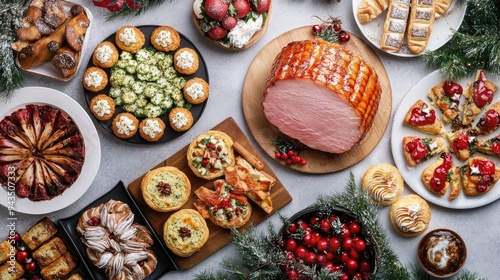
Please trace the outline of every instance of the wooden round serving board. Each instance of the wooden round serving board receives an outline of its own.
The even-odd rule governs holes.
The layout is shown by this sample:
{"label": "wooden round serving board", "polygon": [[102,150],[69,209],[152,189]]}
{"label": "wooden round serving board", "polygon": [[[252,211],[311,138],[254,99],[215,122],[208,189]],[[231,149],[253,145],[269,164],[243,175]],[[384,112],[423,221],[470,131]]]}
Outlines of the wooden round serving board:
{"label": "wooden round serving board", "polygon": [[[377,145],[383,136],[390,119],[392,108],[392,93],[389,79],[385,69],[380,59],[368,45],[358,38],[351,34],[350,41],[341,45],[364,58],[377,72],[382,89],[382,93],[379,106],[372,125],[365,138],[348,152],[341,154],[334,154],[308,149],[301,152],[300,156],[308,161],[306,165],[293,164],[288,168],[307,173],[329,173],[344,169],[357,163],[367,156]],[[247,124],[253,136],[266,153],[281,164],[285,165],[284,160],[277,160],[274,156],[276,149],[272,142],[280,133],[265,117],[261,104],[262,97],[265,90],[266,79],[270,73],[273,61],[278,54],[288,43],[299,40],[314,39],[310,26],[305,26],[287,32],[279,36],[266,45],[256,56],[250,66],[244,81],[242,96],[242,106]]]}
{"label": "wooden round serving board", "polygon": [[196,16],[196,15],[193,10],[192,13],[192,17],[196,27],[200,33],[202,35],[207,39],[218,46],[225,49],[235,51],[245,50],[255,44],[264,34],[266,32],[271,15],[272,9],[272,2],[271,0],[271,4],[267,13],[267,15],[263,23],[262,28],[261,30],[255,33],[246,45],[241,48],[231,47],[227,47],[223,45],[217,41],[209,37],[202,29],[200,25],[200,21]]}

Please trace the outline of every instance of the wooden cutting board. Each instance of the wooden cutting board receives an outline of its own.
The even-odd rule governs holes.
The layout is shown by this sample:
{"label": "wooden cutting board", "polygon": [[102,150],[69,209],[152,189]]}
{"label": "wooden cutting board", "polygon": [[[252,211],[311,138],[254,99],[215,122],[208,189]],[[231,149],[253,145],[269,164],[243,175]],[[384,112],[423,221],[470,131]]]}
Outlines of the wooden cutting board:
{"label": "wooden cutting board", "polygon": [[[364,58],[377,72],[382,89],[382,93],[378,110],[372,125],[365,138],[348,152],[341,154],[333,154],[310,149],[301,152],[300,156],[308,161],[305,166],[294,164],[288,168],[307,173],[326,173],[338,171],[356,164],[367,156],[378,144],[387,128],[390,119],[392,108],[392,93],[389,79],[384,66],[374,51],[363,41],[351,34],[351,39],[346,43],[342,43],[343,46]],[[253,136],[266,153],[281,164],[285,165],[284,160],[276,160],[274,156],[276,149],[272,142],[280,133],[265,117],[261,104],[262,96],[265,90],[265,82],[271,70],[272,63],[282,48],[292,41],[314,39],[312,32],[312,26],[306,26],[286,32],[270,42],[256,55],[247,72],[244,83],[242,95],[242,104],[245,118]]]}
{"label": "wooden cutting board", "polygon": [[[207,243],[197,252],[189,257],[179,257],[169,252],[174,261],[181,270],[189,269],[208,257],[227,244],[231,241],[231,237],[230,230],[219,227],[214,224],[210,221],[207,221],[210,233]],[[268,214],[252,202],[252,214],[249,222],[239,230],[246,230],[252,225],[258,225],[279,209],[288,204],[293,199],[272,170],[266,164],[262,170],[276,178],[276,182],[271,191],[271,196],[274,208],[273,213]],[[188,208],[195,209],[193,204],[196,199],[194,192],[198,187],[203,186],[209,187],[214,180],[208,181],[195,176],[188,165],[186,156],[188,145],[167,159],[156,166],[152,167],[152,169],[163,166],[174,166],[185,173],[189,179],[192,187],[192,192],[187,202],[182,208]],[[160,238],[163,238],[163,225],[173,212],[165,213],[158,212],[150,208],[143,199],[140,187],[143,178],[145,174],[131,182],[128,186],[129,191],[144,215]],[[227,133],[233,140],[241,145],[263,163],[265,162],[232,118],[228,118],[213,128],[211,130],[218,130]]]}

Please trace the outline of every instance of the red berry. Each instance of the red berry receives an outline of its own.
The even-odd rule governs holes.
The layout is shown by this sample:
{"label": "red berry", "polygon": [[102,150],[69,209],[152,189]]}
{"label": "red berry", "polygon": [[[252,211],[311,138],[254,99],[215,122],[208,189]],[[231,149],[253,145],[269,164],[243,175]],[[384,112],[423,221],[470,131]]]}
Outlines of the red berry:
{"label": "red berry", "polygon": [[310,265],[315,263],[316,259],[316,253],[312,252],[308,252],[307,255],[306,259],[305,260],[306,264],[309,264]]}
{"label": "red berry", "polygon": [[293,239],[288,239],[287,241],[286,239],[285,246],[285,250],[292,252],[298,247],[297,242]]}
{"label": "red berry", "polygon": [[223,28],[227,30],[232,30],[235,26],[236,28],[237,22],[238,22],[236,18],[231,16],[227,16],[229,17],[225,17],[221,22]]}
{"label": "red berry", "polygon": [[364,259],[360,261],[359,266],[360,271],[363,272],[369,273],[372,272],[372,268],[371,264],[368,260]]}
{"label": "red berry", "polygon": [[25,263],[25,262],[29,256],[28,252],[23,248],[25,250],[21,250],[17,252],[16,256],[16,260],[20,263]]}
{"label": "red berry", "polygon": [[350,238],[345,238],[342,243],[342,248],[345,252],[346,251],[350,250],[353,246],[353,244],[354,244],[352,239]]}
{"label": "red berry", "polygon": [[12,232],[11,232],[8,237],[8,239],[11,244],[15,244],[19,242],[21,240],[21,236],[19,232],[14,232],[12,235]]}
{"label": "red berry", "polygon": [[326,251],[328,248],[328,241],[325,239],[321,239],[317,242],[316,246],[316,249],[320,252]]}
{"label": "red berry", "polygon": [[296,232],[297,230],[297,224],[293,223],[289,225],[288,228],[288,232],[292,234]]}
{"label": "red berry", "polygon": [[294,253],[295,253],[296,258],[302,259],[306,259],[308,253],[307,249],[303,246],[301,246],[297,247],[297,248]]}
{"label": "red berry", "polygon": [[314,35],[315,33],[315,35],[320,33],[321,31],[321,26],[317,24],[315,24],[314,26],[313,24],[312,31]]}
{"label": "red berry", "polygon": [[331,252],[335,252],[340,248],[341,244],[340,239],[336,237],[333,237],[329,239],[328,244],[328,250]]}
{"label": "red berry", "polygon": [[292,150],[288,150],[287,153],[289,157],[293,157],[295,154],[296,153]]}
{"label": "red berry", "polygon": [[206,1],[204,5],[205,11],[208,17],[209,17],[216,20],[222,20],[228,11],[229,7],[229,2],[226,0],[206,0]]}
{"label": "red berry", "polygon": [[346,271],[348,275],[352,275],[353,274],[357,271],[358,267],[358,264],[356,260],[350,259],[346,262]]}
{"label": "red berry", "polygon": [[258,13],[261,14],[266,12],[270,9],[271,1],[272,0],[260,0],[257,5],[252,5],[254,10]]}
{"label": "red berry", "polygon": [[344,274],[341,275],[339,279],[340,280],[349,280],[349,276],[348,275],[344,273]]}
{"label": "red berry", "polygon": [[356,238],[354,241],[353,247],[357,252],[361,252],[365,251],[366,247],[366,242],[361,238]]}
{"label": "red berry", "polygon": [[277,151],[275,153],[275,157],[277,158],[281,158],[281,152]]}
{"label": "red berry", "polygon": [[236,16],[236,18],[241,18],[245,17],[249,13],[251,9],[250,4],[248,0],[235,0],[233,3],[233,5],[237,11]]}
{"label": "red berry", "polygon": [[282,153],[281,155],[281,159],[283,160],[287,160],[288,159],[288,155],[286,153]]}
{"label": "red berry", "polygon": [[360,228],[359,224],[355,221],[352,221],[350,222],[348,227],[350,232],[352,233],[350,234],[356,234],[360,232]]}
{"label": "red berry", "polygon": [[303,159],[300,161],[301,166],[305,166],[307,163],[307,161]]}
{"label": "red berry", "polygon": [[360,258],[360,256],[358,252],[353,248],[348,251],[348,255],[351,259],[355,259],[356,260]]}
{"label": "red berry", "polygon": [[310,224],[315,226],[316,225],[319,223],[320,219],[318,216],[313,216],[309,218],[309,222]]}
{"label": "red berry", "polygon": [[327,258],[325,254],[318,254],[316,257],[316,258],[315,262],[320,266],[324,266],[326,263],[327,262]]}
{"label": "red berry", "polygon": [[293,160],[289,158],[285,161],[285,164],[289,166],[293,164]]}
{"label": "red berry", "polygon": [[346,42],[350,40],[350,34],[344,31],[340,31],[339,35],[341,40],[341,42]]}
{"label": "red berry", "polygon": [[287,279],[298,279],[298,275],[297,271],[293,270],[289,270],[287,273]]}
{"label": "red berry", "polygon": [[333,29],[337,32],[338,32],[342,29],[341,28],[340,24],[336,23],[333,24]]}
{"label": "red berry", "polygon": [[211,28],[207,33],[211,39],[212,38],[214,40],[220,40],[227,36],[227,30],[225,29],[221,26],[215,26]]}
{"label": "red berry", "polygon": [[36,263],[30,258],[29,258],[25,260],[25,269],[29,272],[34,272],[36,269]]}
{"label": "red berry", "polygon": [[325,218],[320,221],[320,230],[324,232],[324,233],[328,233],[330,231],[331,227],[330,223],[329,222],[326,218]]}
{"label": "red berry", "polygon": [[293,162],[296,163],[300,163],[300,162],[302,159],[300,156],[296,155],[295,154],[292,158]]}

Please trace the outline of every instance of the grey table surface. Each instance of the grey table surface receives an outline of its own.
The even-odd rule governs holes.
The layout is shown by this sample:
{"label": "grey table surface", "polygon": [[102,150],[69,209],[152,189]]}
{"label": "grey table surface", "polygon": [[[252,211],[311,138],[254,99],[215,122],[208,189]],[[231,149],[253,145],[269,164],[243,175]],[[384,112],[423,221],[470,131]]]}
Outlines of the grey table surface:
{"label": "grey table surface", "polygon": [[[257,43],[248,49],[236,52],[224,50],[202,37],[196,29],[191,17],[192,0],[167,0],[158,7],[137,17],[106,21],[107,10],[93,6],[91,1],[76,0],[75,2],[87,6],[93,14],[93,25],[86,42],[91,49],[124,24],[141,25],[171,25],[185,35],[197,46],[208,66],[211,92],[203,117],[187,133],[168,143],[156,145],[134,145],[120,141],[104,129],[93,119],[99,135],[102,154],[99,170],[91,186],[83,196],[69,207],[46,215],[55,221],[73,215],[95,199],[108,191],[119,181],[129,183],[186,145],[199,134],[213,127],[228,117],[232,117],[264,157],[293,198],[292,202],[280,210],[287,217],[315,202],[319,195],[343,191],[352,171],[358,184],[368,167],[377,163],[394,163],[391,147],[391,136],[392,117],[405,94],[418,82],[431,72],[419,58],[403,58],[390,55],[374,49],[387,70],[392,89],[393,106],[390,123],[379,144],[367,157],[355,165],[344,170],[325,174],[307,174],[291,170],[279,164],[265,154],[252,136],[247,126],[242,109],[242,88],[247,70],[254,57],[268,42],[283,33],[295,28],[319,23],[315,16],[326,18],[330,15],[341,17],[343,28],[366,41],[354,20],[351,1],[275,0],[267,31]],[[478,208],[465,210],[449,209],[431,204],[432,217],[429,229],[444,227],[452,229],[460,233],[467,244],[468,254],[465,268],[489,279],[497,279],[500,272],[497,259],[500,254],[500,220],[497,215],[500,211],[500,202],[496,201]],[[402,236],[393,229],[389,219],[389,206],[379,209],[379,217],[391,241],[391,245],[404,265],[417,264],[416,251],[420,237],[408,238]],[[72,97],[89,113],[80,79],[86,67],[82,67],[73,80],[61,82],[27,73],[25,86],[39,86],[52,88],[63,92]],[[217,269],[222,258],[235,258],[236,252],[232,245],[228,245],[191,269],[184,271],[174,271],[165,275],[160,279],[192,279],[196,274],[208,269]],[[16,230],[23,232],[45,215],[29,215],[17,213]],[[6,225],[0,227],[0,236],[7,236],[7,211],[0,207],[0,216]],[[263,230],[268,222],[281,227],[279,216],[274,215],[257,227]],[[406,186],[403,195],[413,193],[412,189]],[[89,51],[82,59],[85,64],[91,55]]]}

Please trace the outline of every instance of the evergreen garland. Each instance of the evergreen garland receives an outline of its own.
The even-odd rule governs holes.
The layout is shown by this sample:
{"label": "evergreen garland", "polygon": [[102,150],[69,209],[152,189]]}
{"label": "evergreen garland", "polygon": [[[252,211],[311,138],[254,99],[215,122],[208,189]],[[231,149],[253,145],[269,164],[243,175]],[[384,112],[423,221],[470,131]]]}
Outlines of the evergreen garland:
{"label": "evergreen garland", "polygon": [[16,64],[15,54],[11,48],[11,42],[14,42],[17,36],[14,30],[20,27],[24,10],[24,5],[25,1],[9,0],[1,0],[0,3],[0,92],[3,100],[11,97],[14,90],[20,87],[24,79],[23,74]]}
{"label": "evergreen garland", "polygon": [[438,68],[441,73],[451,80],[457,80],[464,77],[475,75],[477,69],[483,69],[493,74],[500,75],[500,1],[496,0],[458,0],[460,4],[467,4],[467,8],[463,22],[458,30],[454,32],[453,36],[449,42],[439,49],[430,52],[426,52],[422,57],[429,68]]}
{"label": "evergreen garland", "polygon": [[[365,233],[373,236],[380,254],[380,267],[375,275],[372,275],[370,279],[379,280],[406,279],[411,280],[428,280],[432,278],[415,265],[406,266],[401,264],[397,256],[390,246],[390,241],[377,217],[379,207],[370,199],[369,195],[356,185],[352,172],[345,191],[337,194],[321,196],[312,207],[325,214],[331,214],[335,208],[341,208],[353,214],[364,227]],[[215,271],[203,271],[195,276],[195,280],[238,280],[255,279],[259,280],[280,279],[281,272],[280,265],[285,260],[285,256],[279,247],[280,235],[270,223],[267,229],[267,235],[260,232],[254,227],[245,232],[241,233],[236,230],[232,231],[233,239],[232,243],[241,257],[239,261],[235,259],[224,259],[221,264],[222,269]],[[337,279],[340,275],[323,270],[315,274],[315,269],[297,263],[296,265],[301,266],[301,273],[308,276],[312,279],[318,280]],[[487,280],[474,273],[463,269],[457,276],[456,280]],[[285,217],[281,217],[285,225],[289,222]]]}

